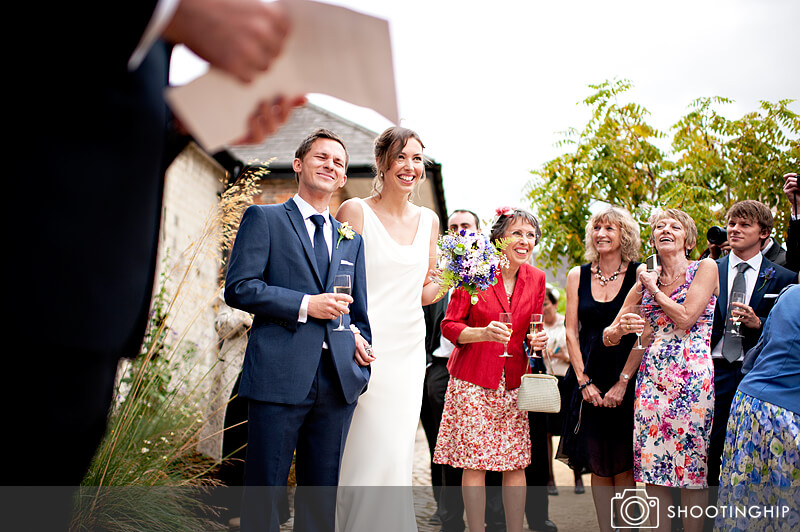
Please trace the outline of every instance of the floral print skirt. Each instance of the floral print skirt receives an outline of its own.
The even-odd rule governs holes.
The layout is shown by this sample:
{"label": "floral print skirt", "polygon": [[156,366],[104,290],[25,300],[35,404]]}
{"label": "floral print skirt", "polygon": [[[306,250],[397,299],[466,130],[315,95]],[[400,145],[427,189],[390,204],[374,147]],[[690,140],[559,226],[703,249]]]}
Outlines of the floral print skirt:
{"label": "floral print skirt", "polygon": [[504,373],[497,390],[485,388],[451,376],[446,394],[443,414],[433,459],[435,463],[450,465],[457,468],[490,471],[509,471],[523,469],[531,463],[530,430],[527,411],[519,411],[516,405],[518,389],[507,390]]}
{"label": "floral print skirt", "polygon": [[721,531],[770,530],[781,531],[799,530],[800,524],[800,415],[788,410],[737,391],[731,407],[722,459],[719,494],[717,506],[727,511],[717,513],[715,529]]}

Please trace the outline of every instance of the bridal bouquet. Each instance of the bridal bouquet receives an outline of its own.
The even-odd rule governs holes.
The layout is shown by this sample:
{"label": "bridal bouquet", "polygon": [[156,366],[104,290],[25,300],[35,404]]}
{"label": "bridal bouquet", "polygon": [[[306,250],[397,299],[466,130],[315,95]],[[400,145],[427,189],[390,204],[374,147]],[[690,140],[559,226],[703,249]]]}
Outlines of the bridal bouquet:
{"label": "bridal bouquet", "polygon": [[439,238],[438,245],[438,269],[440,274],[441,296],[451,288],[462,288],[470,294],[472,304],[478,303],[478,294],[496,283],[500,275],[499,268],[508,264],[508,258],[500,252],[508,243],[504,241],[499,242],[497,246],[493,245],[487,236],[462,230],[456,233],[450,231]]}

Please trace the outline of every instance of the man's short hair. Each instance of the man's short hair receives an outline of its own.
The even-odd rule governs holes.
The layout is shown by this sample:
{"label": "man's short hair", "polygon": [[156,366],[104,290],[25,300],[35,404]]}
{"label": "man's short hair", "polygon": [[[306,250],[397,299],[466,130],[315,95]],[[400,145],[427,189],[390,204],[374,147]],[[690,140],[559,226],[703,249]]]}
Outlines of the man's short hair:
{"label": "man's short hair", "polygon": [[478,230],[480,230],[481,226],[479,218],[476,213],[470,210],[466,209],[457,209],[453,210],[447,220],[457,213],[466,213],[472,215],[474,219],[476,228]]}
{"label": "man's short hair", "polygon": [[[295,158],[302,160],[309,151],[316,140],[321,139],[329,139],[337,142],[341,144],[345,152],[345,171],[349,163],[349,155],[343,140],[337,135],[328,129],[322,128],[318,128],[303,140],[295,152]],[[296,178],[299,182],[299,176],[296,172]]]}
{"label": "man's short hair", "polygon": [[766,205],[756,200],[743,200],[732,205],[726,213],[726,220],[729,221],[733,218],[742,218],[759,224],[762,230],[766,229],[770,234],[774,226],[774,222],[772,213]]}

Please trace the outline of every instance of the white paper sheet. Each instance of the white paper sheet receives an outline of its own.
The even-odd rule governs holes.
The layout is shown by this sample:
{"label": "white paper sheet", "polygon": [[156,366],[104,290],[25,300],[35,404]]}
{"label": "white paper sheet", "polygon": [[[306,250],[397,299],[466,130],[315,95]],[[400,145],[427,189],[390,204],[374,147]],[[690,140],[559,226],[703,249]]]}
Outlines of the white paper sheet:
{"label": "white paper sheet", "polygon": [[204,75],[183,86],[167,89],[166,98],[175,114],[207,151],[214,152],[244,135],[248,116],[254,111],[258,102],[272,99],[281,94],[291,97],[299,94],[318,93],[327,94],[356,105],[371,108],[394,123],[399,123],[391,45],[388,21],[340,7],[308,0],[281,0],[289,12],[292,20],[292,29],[282,53],[267,72],[249,84],[243,84],[229,75],[213,67]]}

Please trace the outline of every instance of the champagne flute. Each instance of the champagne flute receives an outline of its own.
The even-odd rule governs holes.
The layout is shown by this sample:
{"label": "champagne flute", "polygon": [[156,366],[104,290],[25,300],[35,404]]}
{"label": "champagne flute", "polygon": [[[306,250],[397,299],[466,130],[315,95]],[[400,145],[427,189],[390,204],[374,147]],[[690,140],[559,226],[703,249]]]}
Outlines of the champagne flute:
{"label": "champagne flute", "polygon": [[[741,317],[738,313],[740,309],[737,307],[733,307],[731,313],[731,320],[733,323],[731,330],[731,335],[739,337],[743,337],[740,331],[740,321]],[[731,293],[731,305],[734,303],[745,303],[745,293],[743,292],[735,291]]]}
{"label": "champagne flute", "polygon": [[[351,295],[351,278],[349,274],[340,274],[335,276],[333,290],[335,294],[344,294]],[[333,329],[335,331],[339,331],[346,330],[343,324],[343,315],[340,313],[339,320],[339,324],[337,328]]]}
{"label": "champagne flute", "polygon": [[[531,318],[530,329],[530,334],[535,335],[540,332],[544,331],[543,322],[543,314],[532,314]],[[542,356],[541,351],[535,351],[531,350],[530,358],[541,358]]]}
{"label": "champagne flute", "polygon": [[[644,313],[646,309],[644,305],[633,305],[631,308],[631,312],[639,315],[640,316],[644,317]],[[637,338],[637,343],[635,347],[637,349],[643,349],[643,346],[641,342],[641,338],[642,332],[636,332]]]}
{"label": "champagne flute", "polygon": [[[503,323],[508,327],[509,333],[513,332],[512,331],[512,313],[499,313],[499,321]],[[504,350],[500,357],[512,357],[507,350],[507,342],[504,346]]]}

